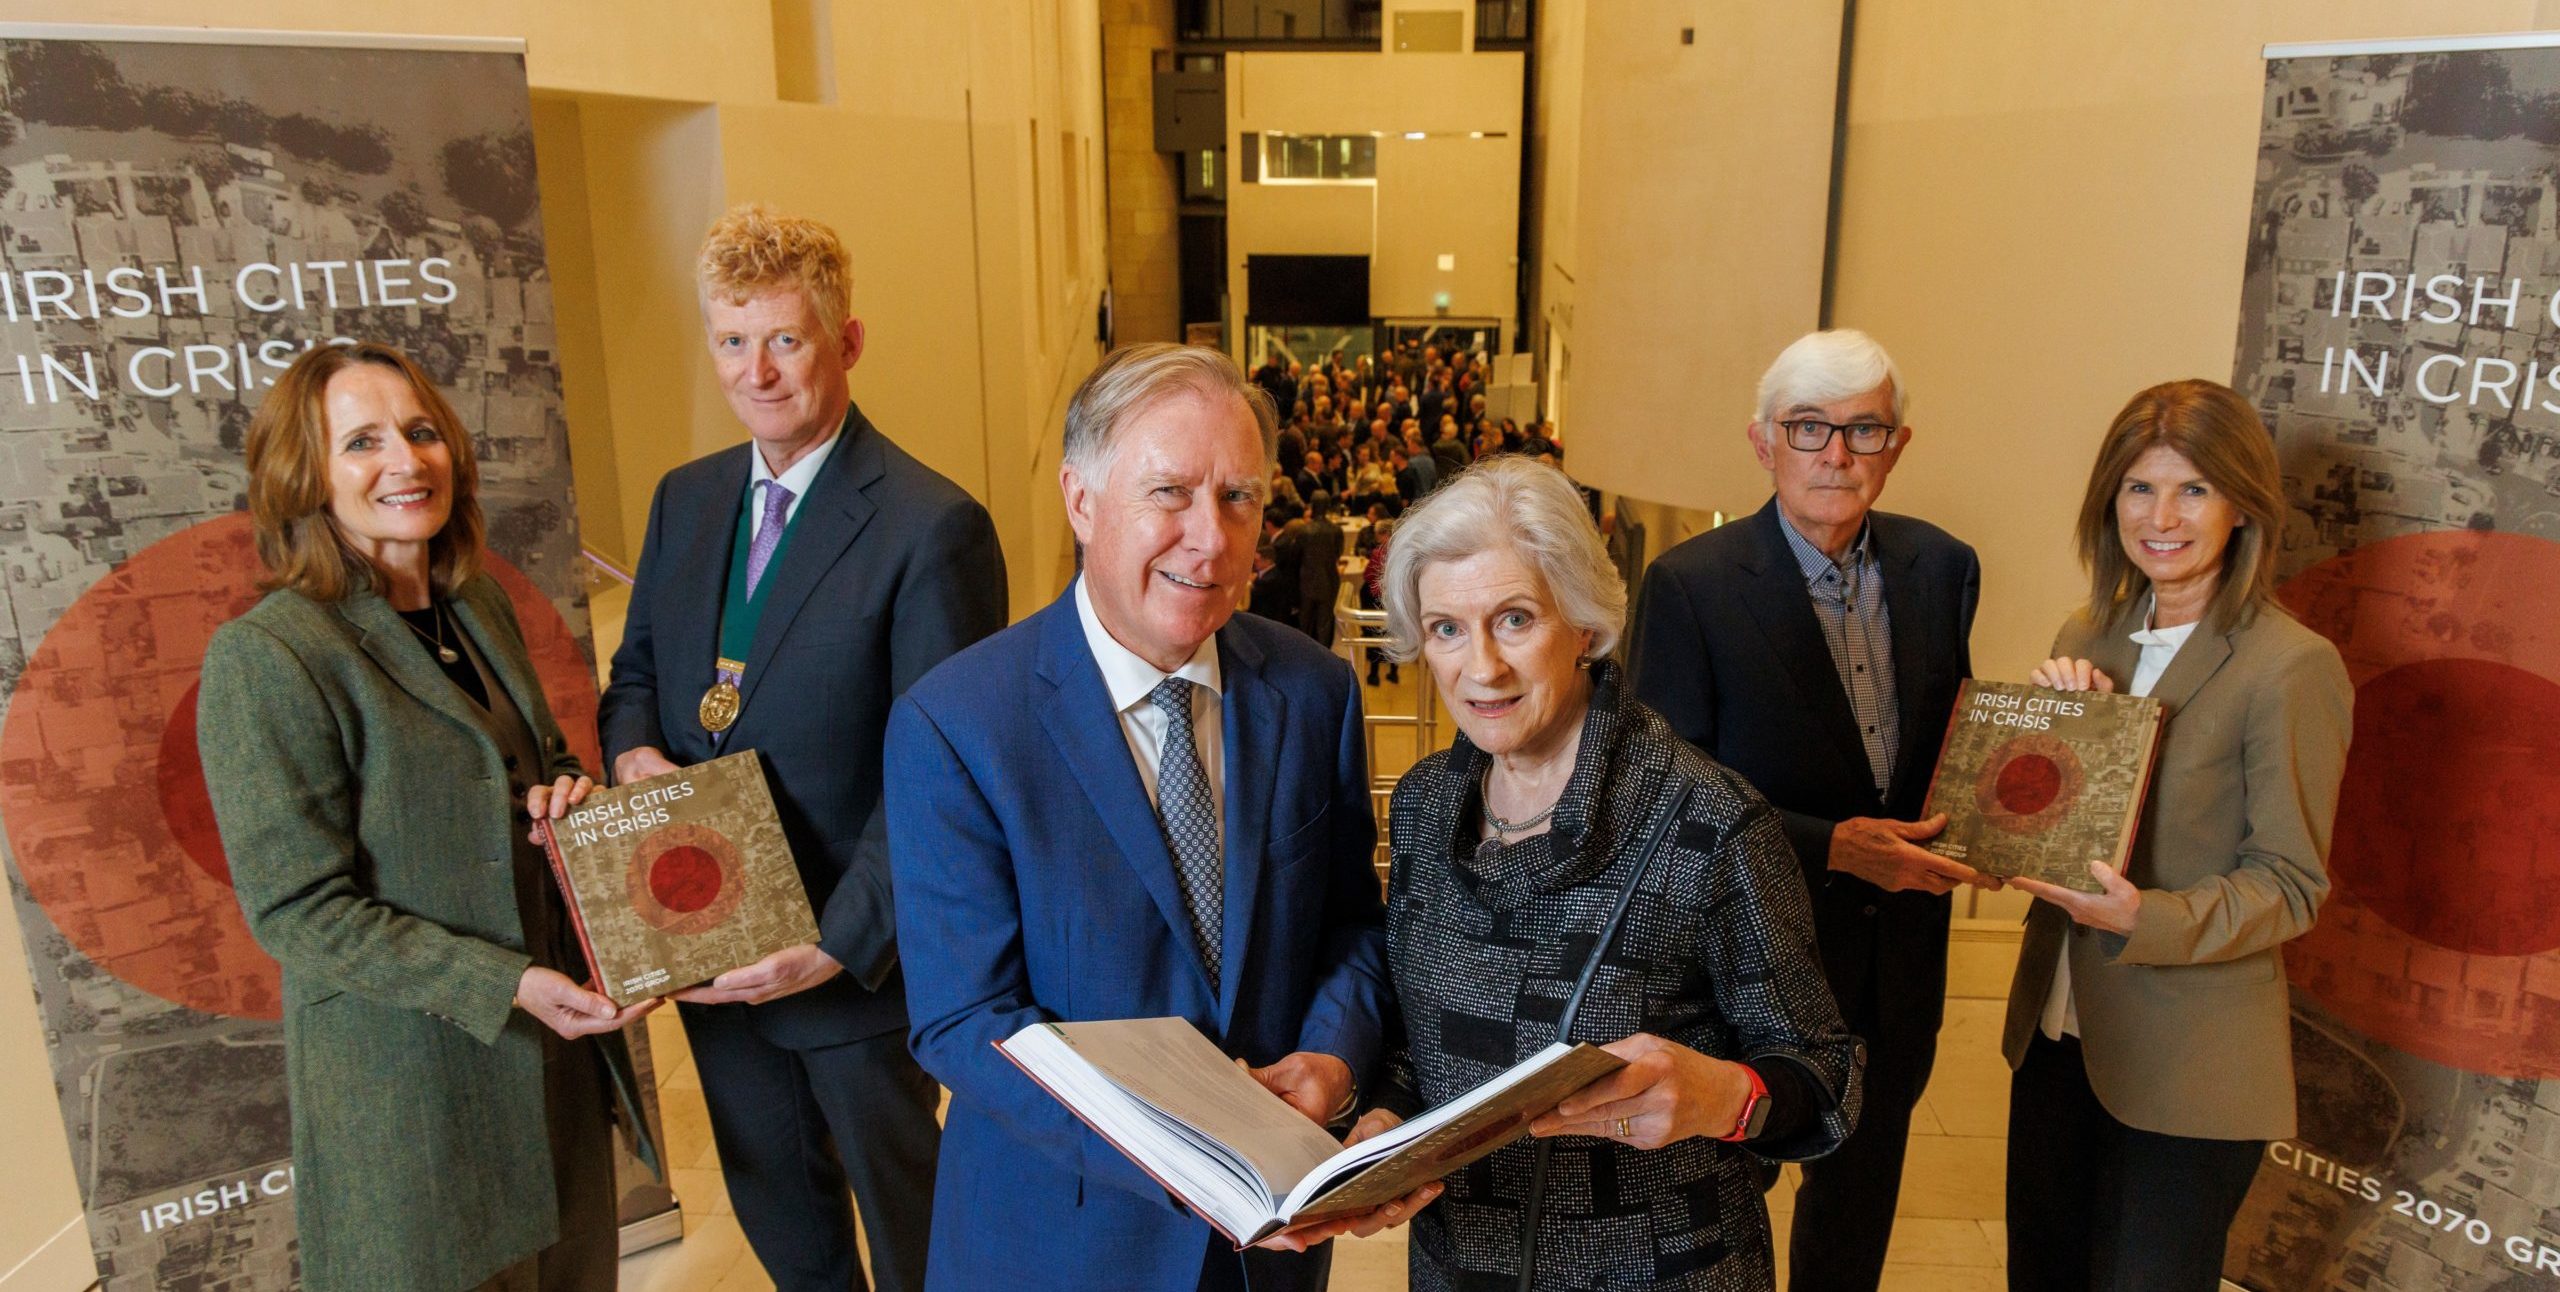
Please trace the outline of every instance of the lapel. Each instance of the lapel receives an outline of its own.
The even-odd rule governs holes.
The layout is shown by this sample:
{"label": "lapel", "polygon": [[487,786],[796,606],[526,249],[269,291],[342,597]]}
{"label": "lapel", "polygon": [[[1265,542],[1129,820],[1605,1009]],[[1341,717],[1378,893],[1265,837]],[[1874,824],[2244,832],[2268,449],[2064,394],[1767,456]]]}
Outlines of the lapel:
{"label": "lapel", "polygon": [[1842,767],[1858,770],[1851,778],[1867,796],[1873,794],[1865,747],[1819,622],[1813,610],[1803,574],[1780,528],[1782,524],[1774,497],[1750,521],[1759,548],[1744,568],[1753,576],[1746,602],[1776,657],[1793,684],[1813,725],[1830,740]]}
{"label": "lapel", "polygon": [[[529,670],[529,661],[517,650],[501,647],[495,627],[495,611],[484,612],[479,600],[488,594],[506,595],[491,582],[475,579],[452,602],[455,618],[477,646],[482,659],[512,701],[533,737],[538,752],[549,758],[553,753],[539,715],[550,712],[538,679]],[[545,767],[525,769],[531,783],[547,783]]]}
{"label": "lapel", "polygon": [[1907,776],[1932,774],[1952,713],[1924,713],[1921,703],[1938,661],[1950,653],[1931,637],[1936,618],[1920,612],[1933,601],[1920,586],[1915,571],[1917,554],[1881,539],[1882,517],[1870,513],[1870,541],[1877,551],[1889,624],[1900,742],[1890,774],[1889,790],[1899,792]]}
{"label": "lapel", "polygon": [[[2233,654],[2232,638],[2238,630],[2229,633],[2213,632],[2210,624],[2202,624],[2182,645],[2152,689],[2151,695],[2163,704],[2163,722],[2173,721],[2201,688]],[[2128,680],[2139,651],[2136,647],[2126,666]]]}
{"label": "lapel", "polygon": [[[716,492],[704,500],[669,500],[695,513],[689,518],[697,525],[691,545],[676,554],[665,597],[658,607],[653,626],[666,635],[669,670],[659,683],[681,696],[685,742],[707,755],[709,736],[692,716],[695,697],[712,683],[716,670],[718,627],[734,536],[750,473],[751,444],[731,451],[706,486]],[[679,733],[669,732],[671,743]]]}
{"label": "lapel", "polygon": [[359,589],[337,603],[336,611],[361,633],[361,648],[403,690],[423,704],[460,725],[494,749],[482,722],[470,712],[471,702],[415,641],[413,631],[379,592]]}
{"label": "lapel", "polygon": [[[752,720],[753,700],[779,644],[821,580],[866,526],[878,509],[863,490],[886,472],[877,433],[854,407],[848,412],[837,443],[800,505],[778,566],[765,576],[776,581],[766,602],[749,656],[742,691],[741,725]],[[738,485],[742,506],[745,484]],[[733,729],[731,742],[741,741]]]}
{"label": "lapel", "polygon": [[[1172,932],[1203,996],[1209,995],[1205,966],[1191,949],[1190,926],[1170,852],[1156,814],[1140,780],[1119,720],[1084,634],[1072,587],[1042,612],[1037,674],[1054,689],[1051,702],[1038,706],[1040,720],[1059,753],[1059,761],[1074,775],[1126,862]],[[1236,738],[1230,726],[1230,750]]]}
{"label": "lapel", "polygon": [[[2070,643],[2060,643],[2057,654],[2086,658],[2116,684],[2118,694],[2129,694],[2134,673],[2139,663],[2140,647],[2130,640],[2130,634],[2141,624],[2147,598],[2135,597],[2119,608],[2113,616],[2075,651]],[[2188,644],[2192,647],[2198,643],[2192,636]],[[2160,688],[2155,685],[2154,694],[2158,696]],[[2181,657],[2188,653],[2182,648]]]}
{"label": "lapel", "polygon": [[1222,1032],[1230,1023],[1250,953],[1265,863],[1270,804],[1277,790],[1280,734],[1287,730],[1286,695],[1262,675],[1263,654],[1231,620],[1219,633],[1225,774],[1223,848],[1225,860],[1221,993],[1218,1015]]}

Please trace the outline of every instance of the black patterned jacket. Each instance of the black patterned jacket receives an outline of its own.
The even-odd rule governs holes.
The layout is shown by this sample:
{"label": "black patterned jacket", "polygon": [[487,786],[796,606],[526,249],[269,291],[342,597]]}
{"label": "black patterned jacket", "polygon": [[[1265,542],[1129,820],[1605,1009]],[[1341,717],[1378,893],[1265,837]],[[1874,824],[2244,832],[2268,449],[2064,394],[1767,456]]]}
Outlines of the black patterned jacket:
{"label": "black patterned jacket", "polygon": [[[1403,1029],[1376,1102],[1408,1113],[1453,1098],[1552,1042],[1564,1002],[1655,820],[1688,787],[1686,815],[1667,835],[1582,1003],[1572,1039],[1605,1044],[1642,1030],[1724,1060],[1790,1065],[1800,1079],[1772,1083],[1817,1106],[1792,1109],[1792,1133],[1746,1147],[1696,1138],[1649,1151],[1581,1136],[1553,1141],[1538,1249],[1538,1287],[1718,1290],[1772,1287],[1771,1235],[1752,1156],[1795,1161],[1828,1153],[1850,1134],[1858,1110],[1862,1045],[1844,1029],[1817,962],[1808,896],[1777,814],[1745,781],[1676,737],[1659,717],[1626,694],[1618,669],[1600,662],[1573,772],[1546,834],[1476,860],[1485,754],[1465,739],[1418,764],[1396,787],[1390,822],[1389,958]],[[1447,1193],[1412,1222],[1414,1289],[1510,1289],[1536,1146],[1524,1139],[1451,1177]]]}

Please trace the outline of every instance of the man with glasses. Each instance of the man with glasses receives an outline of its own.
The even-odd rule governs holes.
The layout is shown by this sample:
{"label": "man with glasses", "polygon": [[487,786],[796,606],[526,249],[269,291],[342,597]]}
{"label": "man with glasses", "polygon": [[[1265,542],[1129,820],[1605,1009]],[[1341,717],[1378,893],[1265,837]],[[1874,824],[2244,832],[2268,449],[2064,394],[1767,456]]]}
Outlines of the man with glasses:
{"label": "man with glasses", "polygon": [[1811,333],[1787,347],[1763,376],[1748,438],[1776,493],[1754,516],[1691,538],[1656,559],[1643,577],[1631,647],[1636,692],[1684,738],[1748,778],[1780,812],[1810,889],[1822,962],[1845,1021],[1867,1043],[1866,1101],[1856,1133],[1833,1155],[1804,1166],[1791,1230],[1790,1283],[1799,1292],[1877,1287],[1892,1227],[1910,1117],[1930,1074],[1943,1007],[1951,889],[1985,878],[1922,847],[1946,822],[1918,818],[1960,682],[1970,673],[1968,641],[1980,588],[1975,551],[1929,523],[1872,509],[1913,433],[1903,422],[1908,392],[1885,350],[1862,332],[1843,330]]}

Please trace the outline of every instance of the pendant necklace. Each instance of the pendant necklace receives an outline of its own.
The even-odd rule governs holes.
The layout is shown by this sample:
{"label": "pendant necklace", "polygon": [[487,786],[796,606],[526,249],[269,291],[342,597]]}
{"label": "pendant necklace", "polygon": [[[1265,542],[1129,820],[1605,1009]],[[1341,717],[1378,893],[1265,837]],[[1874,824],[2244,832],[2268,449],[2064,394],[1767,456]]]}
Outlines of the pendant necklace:
{"label": "pendant necklace", "polygon": [[1480,779],[1479,794],[1485,826],[1491,831],[1491,837],[1481,842],[1478,851],[1481,857],[1511,844],[1510,836],[1527,831],[1547,821],[1555,811],[1561,796],[1542,810],[1516,821],[1507,820],[1495,814],[1490,805],[1490,773],[1492,768],[1490,762]]}
{"label": "pendant necklace", "polygon": [[421,640],[432,647],[438,660],[447,665],[459,663],[461,658],[460,653],[453,647],[446,644],[444,638],[445,619],[440,603],[432,601],[429,606],[436,632],[432,635],[420,629],[404,615],[402,620]]}

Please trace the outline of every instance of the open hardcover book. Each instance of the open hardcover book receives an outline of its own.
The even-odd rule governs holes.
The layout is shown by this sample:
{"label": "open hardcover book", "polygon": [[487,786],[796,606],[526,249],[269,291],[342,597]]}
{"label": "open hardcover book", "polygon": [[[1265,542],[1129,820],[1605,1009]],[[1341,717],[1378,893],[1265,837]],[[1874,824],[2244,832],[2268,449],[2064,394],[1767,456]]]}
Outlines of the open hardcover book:
{"label": "open hardcover book", "polygon": [[1465,1094],[1348,1149],[1257,1081],[1185,1019],[1150,1019],[1033,1025],[998,1043],[998,1048],[1055,1098],[1240,1248],[1310,1222],[1378,1207],[1467,1165],[1526,1134],[1531,1121],[1589,1083],[1623,1066],[1623,1060],[1593,1046],[1555,1044]]}

